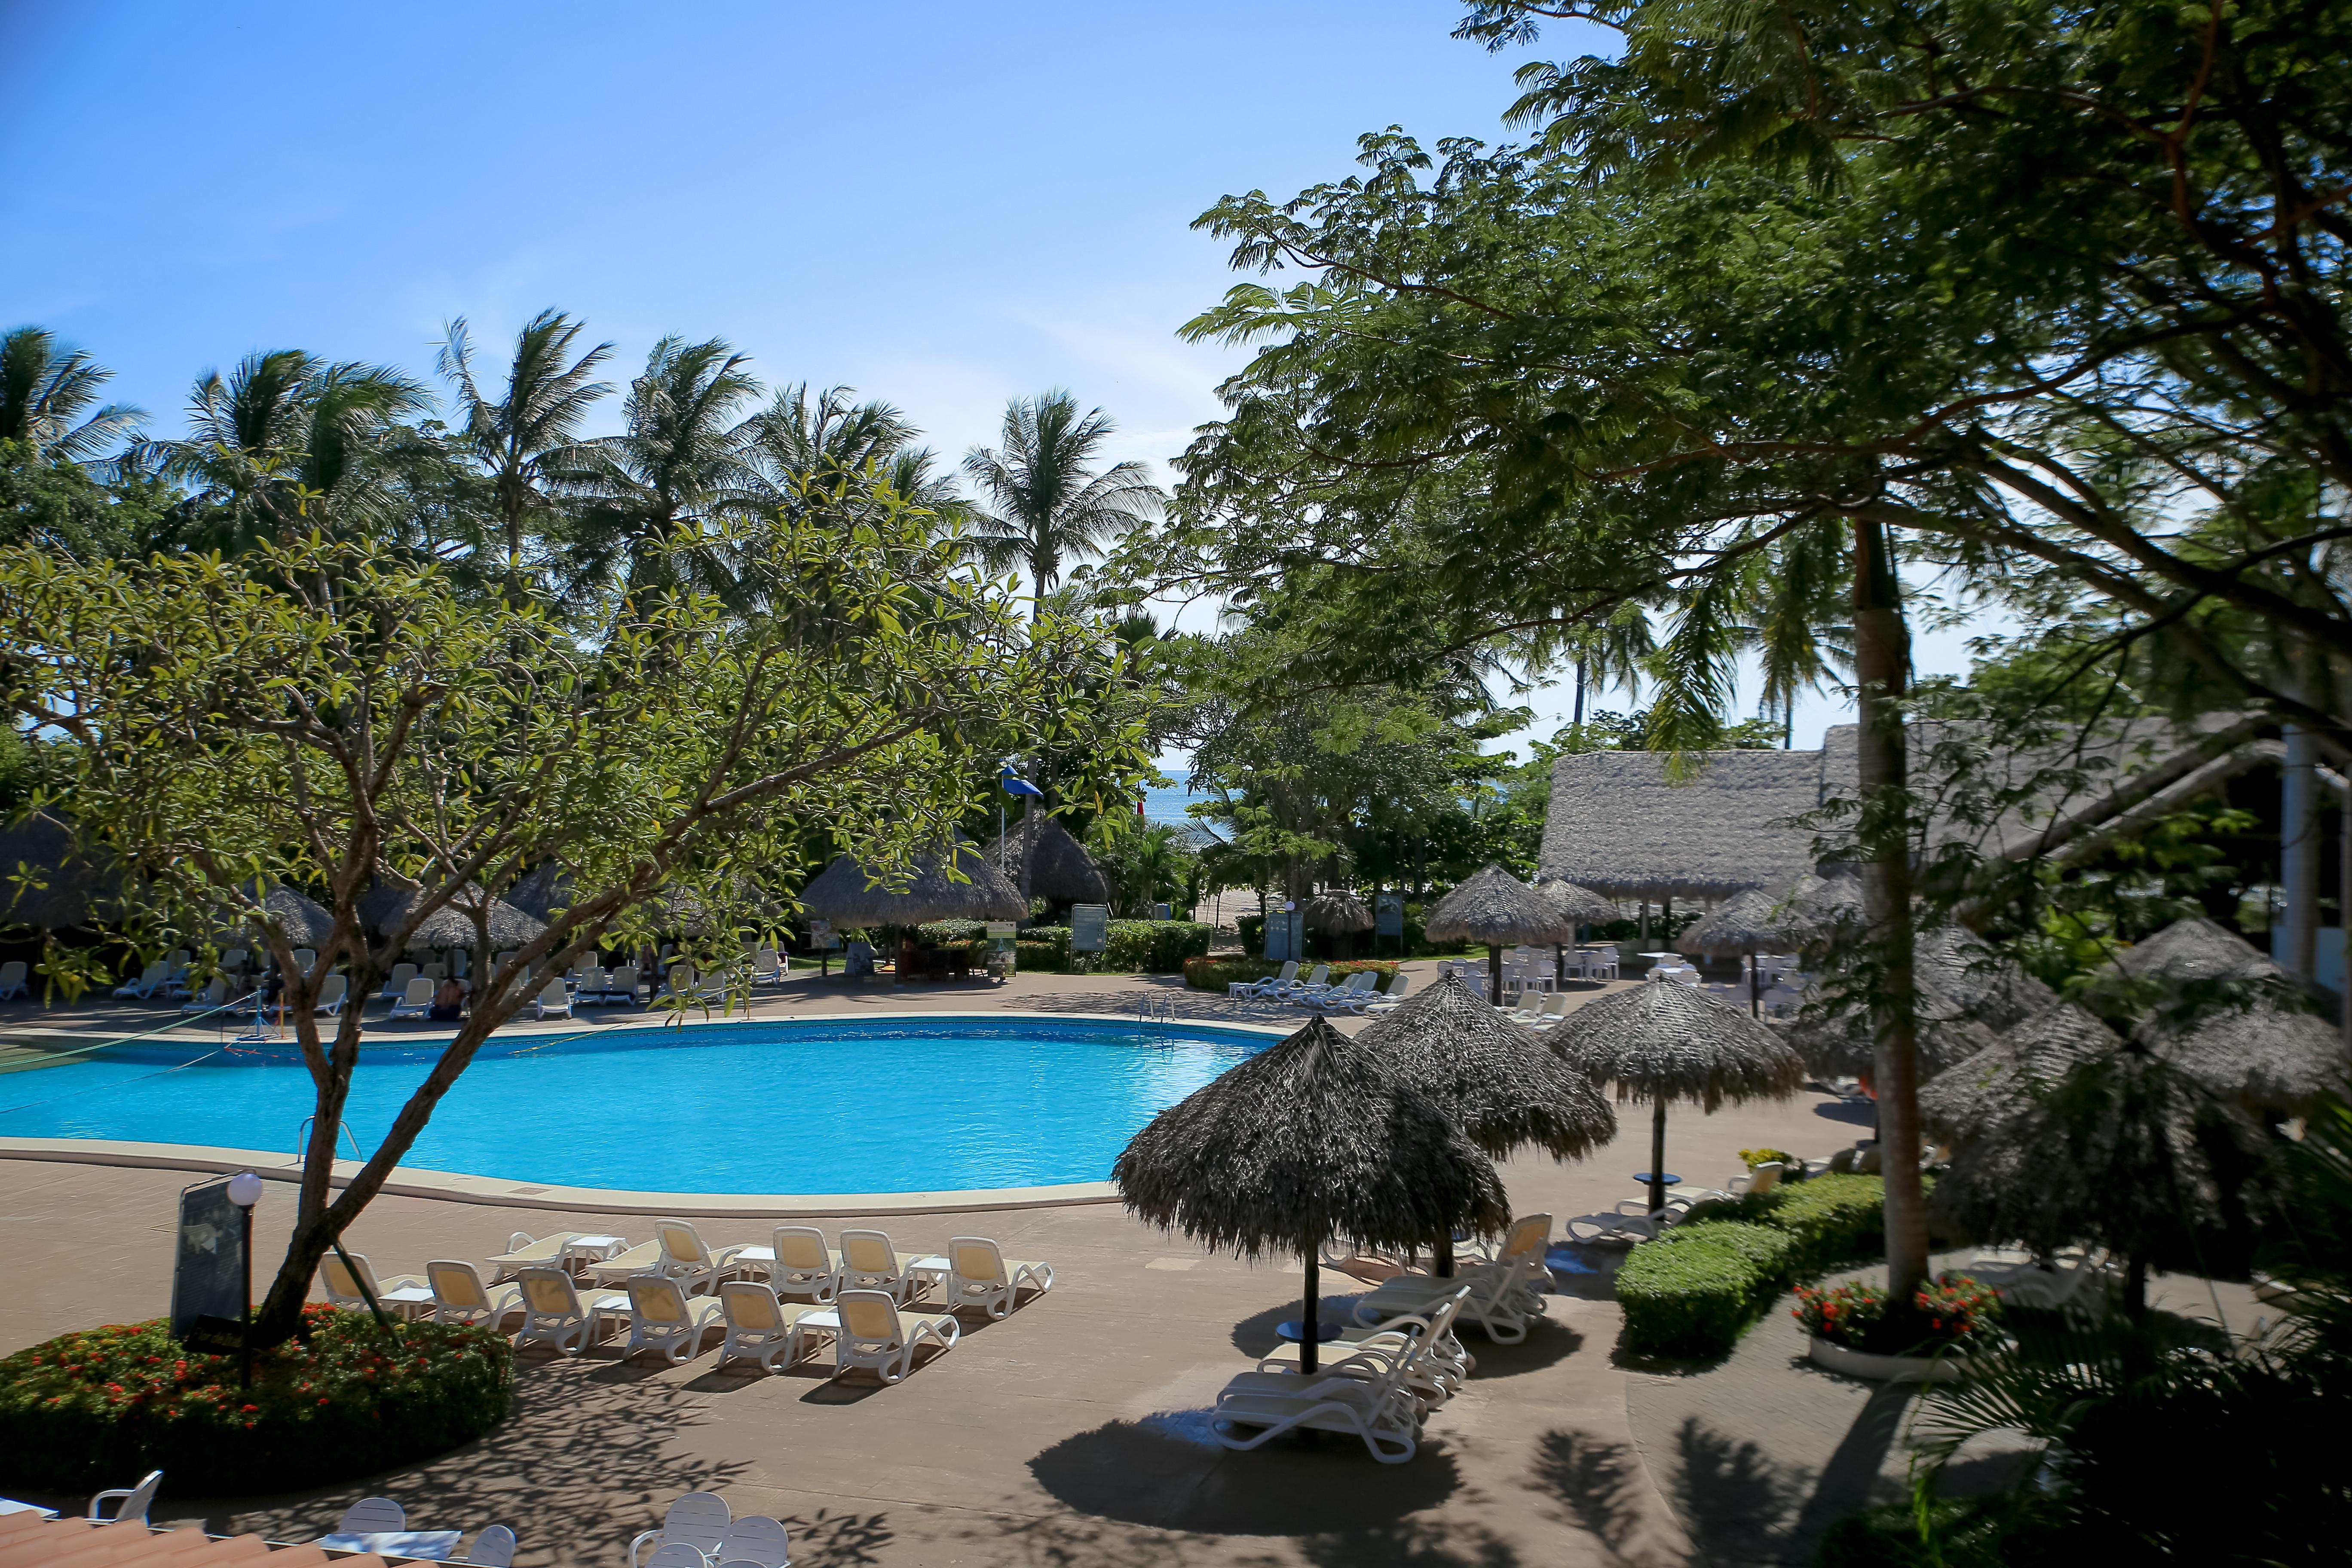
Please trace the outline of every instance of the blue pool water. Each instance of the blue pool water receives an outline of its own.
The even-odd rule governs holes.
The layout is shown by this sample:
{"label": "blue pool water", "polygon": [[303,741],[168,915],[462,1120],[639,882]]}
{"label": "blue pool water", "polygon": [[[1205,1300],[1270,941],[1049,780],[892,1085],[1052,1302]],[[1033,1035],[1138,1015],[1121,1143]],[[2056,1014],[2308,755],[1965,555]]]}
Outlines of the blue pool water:
{"label": "blue pool water", "polygon": [[[711,1193],[860,1193],[995,1187],[1104,1180],[1123,1144],[1152,1116],[1268,1044],[1274,1037],[1194,1026],[1155,1027],[1024,1017],[1016,1019],[847,1020],[593,1031],[583,1036],[494,1040],[457,1081],[403,1163],[409,1166],[553,1184]],[[95,1138],[291,1150],[314,1101],[310,1079],[290,1043],[207,1054],[203,1048],[115,1047],[76,1064],[0,1077],[0,1136]],[[435,1059],[431,1050],[383,1046],[364,1050],[345,1115],[362,1147],[372,1152]]]}

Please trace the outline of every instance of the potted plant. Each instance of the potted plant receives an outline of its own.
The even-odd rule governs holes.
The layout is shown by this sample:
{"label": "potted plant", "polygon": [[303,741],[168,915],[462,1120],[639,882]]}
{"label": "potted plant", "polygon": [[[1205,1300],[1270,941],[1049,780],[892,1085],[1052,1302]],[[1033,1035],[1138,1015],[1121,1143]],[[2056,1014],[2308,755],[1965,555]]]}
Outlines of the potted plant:
{"label": "potted plant", "polygon": [[1969,1348],[1990,1338],[1999,1312],[1999,1292],[1966,1275],[1945,1273],[1920,1289],[1908,1303],[1892,1303],[1885,1289],[1860,1281],[1822,1289],[1800,1287],[1793,1316],[1806,1326],[1811,1337],[1809,1359],[1831,1370],[1874,1380],[1901,1382],[1951,1382],[1964,1375]]}
{"label": "potted plant", "polygon": [[1751,1174],[1766,1163],[1779,1163],[1782,1168],[1781,1182],[1801,1181],[1808,1173],[1805,1162],[1788,1152],[1770,1148],[1739,1150],[1739,1156]]}

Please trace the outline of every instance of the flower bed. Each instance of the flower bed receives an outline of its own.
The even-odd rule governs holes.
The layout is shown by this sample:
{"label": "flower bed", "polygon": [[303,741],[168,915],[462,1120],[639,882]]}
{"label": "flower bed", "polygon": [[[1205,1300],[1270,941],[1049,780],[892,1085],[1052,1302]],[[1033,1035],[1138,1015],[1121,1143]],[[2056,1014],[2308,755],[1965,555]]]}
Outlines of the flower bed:
{"label": "flower bed", "polygon": [[172,1490],[183,1496],[232,1496],[318,1485],[380,1470],[471,1441],[505,1417],[512,1388],[512,1357],[505,1338],[488,1329],[394,1322],[388,1332],[369,1316],[313,1304],[304,1310],[309,1343],[295,1340],[256,1355],[252,1388],[240,1389],[237,1357],[194,1352],[170,1338],[164,1319],[69,1333],[0,1359],[0,1480],[28,1489],[83,1494],[162,1468]]}
{"label": "flower bed", "polygon": [[1853,1282],[1818,1290],[1800,1288],[1791,1315],[1806,1327],[1812,1340],[1811,1360],[1830,1368],[1866,1377],[1901,1381],[1944,1380],[1958,1375],[1958,1364],[1947,1361],[1930,1371],[1923,1365],[1946,1350],[1963,1352],[1990,1337],[2000,1309],[1998,1292],[1966,1275],[1946,1273],[1917,1291],[1909,1304],[1891,1302],[1887,1290],[1872,1284]]}

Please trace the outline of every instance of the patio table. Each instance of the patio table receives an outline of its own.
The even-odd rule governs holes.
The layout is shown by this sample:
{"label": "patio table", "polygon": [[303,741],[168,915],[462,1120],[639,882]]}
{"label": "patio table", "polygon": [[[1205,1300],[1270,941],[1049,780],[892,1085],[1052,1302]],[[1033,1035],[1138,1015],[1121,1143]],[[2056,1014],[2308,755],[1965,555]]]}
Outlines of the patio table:
{"label": "patio table", "polygon": [[564,1248],[560,1259],[560,1267],[575,1271],[579,1264],[602,1262],[627,1250],[628,1245],[625,1237],[607,1234],[576,1236]]}
{"label": "patio table", "polygon": [[462,1537],[462,1531],[404,1531],[328,1534],[316,1543],[326,1550],[433,1561],[447,1561],[452,1557]]}
{"label": "patio table", "polygon": [[[914,1258],[906,1267],[906,1273],[924,1289],[937,1288],[943,1289],[951,1270],[951,1260],[944,1255],[929,1255]],[[919,1290],[910,1293],[910,1305],[912,1295],[920,1294]]]}

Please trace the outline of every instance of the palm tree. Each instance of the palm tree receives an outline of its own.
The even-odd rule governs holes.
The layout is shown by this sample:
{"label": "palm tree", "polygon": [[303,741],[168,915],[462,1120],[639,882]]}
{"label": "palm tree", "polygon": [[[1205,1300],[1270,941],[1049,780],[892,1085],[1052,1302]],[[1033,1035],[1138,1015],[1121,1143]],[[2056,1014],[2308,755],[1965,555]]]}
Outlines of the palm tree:
{"label": "palm tree", "polygon": [[430,407],[429,395],[415,380],[386,367],[322,361],[303,351],[288,349],[250,353],[226,377],[215,370],[199,379],[191,394],[188,437],[142,447],[166,476],[189,482],[225,508],[229,526],[223,548],[242,549],[263,532],[285,538],[328,521],[344,528],[376,528],[397,517],[402,500],[397,471],[380,458],[401,419]]}
{"label": "palm tree", "polygon": [[964,470],[988,497],[995,510],[975,513],[977,552],[992,571],[1019,565],[1029,575],[1034,610],[1061,580],[1065,559],[1098,554],[1137,522],[1160,516],[1167,499],[1149,479],[1146,466],[1130,459],[1097,475],[1087,468],[1116,426],[1099,407],[1081,416],[1071,394],[1057,389],[1030,400],[1013,399],[1006,409],[999,449],[975,448],[965,458]]}
{"label": "palm tree", "polygon": [[145,419],[143,412],[130,405],[108,404],[80,418],[97,401],[99,388],[113,377],[110,371],[96,363],[84,351],[60,341],[47,329],[29,325],[9,331],[0,341],[0,439],[24,443],[37,460],[55,457],[79,461],[96,458],[110,444],[131,434]]}
{"label": "palm tree", "polygon": [[576,431],[590,405],[614,389],[591,376],[613,350],[606,342],[572,355],[585,326],[550,308],[521,327],[501,396],[494,403],[478,389],[472,370],[472,347],[465,317],[448,322],[436,368],[456,384],[460,447],[488,474],[504,538],[506,590],[509,603],[521,602],[524,541],[533,531],[545,539],[558,507],[551,491],[588,461]]}
{"label": "palm tree", "polygon": [[843,385],[813,394],[805,382],[779,392],[769,409],[759,416],[754,457],[773,494],[774,508],[793,513],[811,509],[809,489],[874,466],[900,499],[940,515],[941,530],[968,519],[971,506],[956,494],[952,477],[935,472],[936,455],[914,445],[921,434],[895,405],[880,401],[854,403],[855,390]]}
{"label": "palm tree", "polygon": [[662,548],[681,528],[700,531],[710,523],[755,512],[769,492],[753,451],[761,418],[736,419],[738,410],[764,389],[742,367],[749,359],[718,339],[692,344],[671,335],[656,344],[626,399],[624,432],[586,445],[586,460],[569,485],[588,504],[574,522],[567,553],[571,575],[582,586],[618,580],[625,591],[680,581],[680,573],[735,601],[740,595],[716,552],[703,549],[680,555]]}

